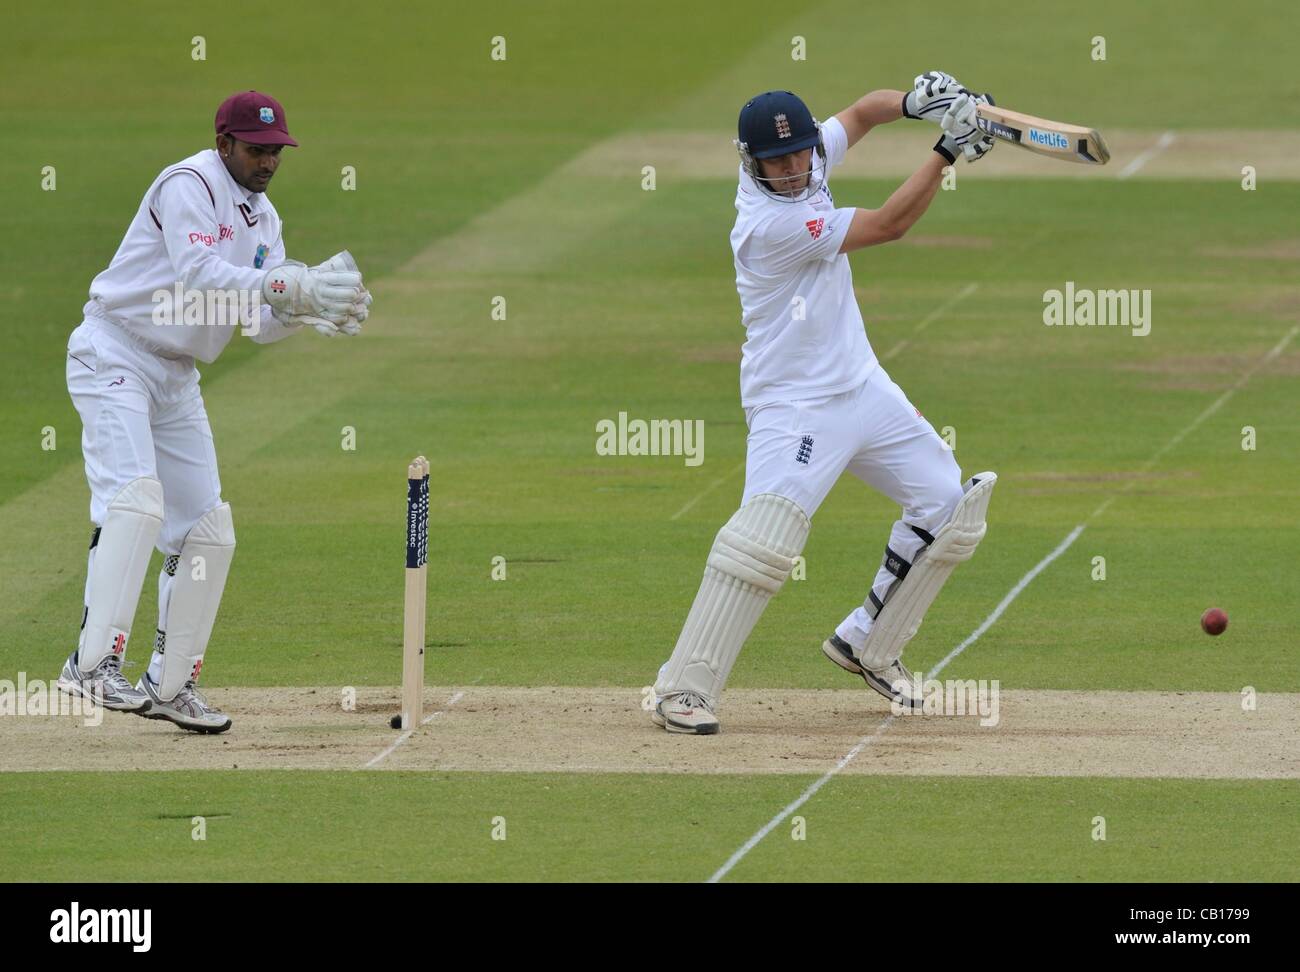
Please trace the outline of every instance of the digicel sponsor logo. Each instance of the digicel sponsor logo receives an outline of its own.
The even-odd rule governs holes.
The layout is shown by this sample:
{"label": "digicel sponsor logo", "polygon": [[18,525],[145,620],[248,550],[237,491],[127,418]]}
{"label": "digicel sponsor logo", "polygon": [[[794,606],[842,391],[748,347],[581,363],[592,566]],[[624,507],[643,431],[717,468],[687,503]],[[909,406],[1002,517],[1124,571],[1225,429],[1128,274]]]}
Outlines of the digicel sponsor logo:
{"label": "digicel sponsor logo", "polygon": [[235,239],[234,227],[219,224],[218,232],[216,236],[209,233],[203,233],[191,232],[188,236],[189,244],[200,243],[206,246],[210,246],[217,242]]}

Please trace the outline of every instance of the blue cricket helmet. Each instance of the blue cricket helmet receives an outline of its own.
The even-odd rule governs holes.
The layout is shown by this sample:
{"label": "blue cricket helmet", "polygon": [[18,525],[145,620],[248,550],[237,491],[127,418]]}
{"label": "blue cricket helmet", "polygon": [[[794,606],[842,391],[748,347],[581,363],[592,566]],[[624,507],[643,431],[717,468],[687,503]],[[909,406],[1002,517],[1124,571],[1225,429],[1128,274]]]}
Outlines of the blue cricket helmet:
{"label": "blue cricket helmet", "polygon": [[820,126],[805,103],[794,93],[787,91],[769,91],[751,98],[741,109],[738,122],[738,136],[735,142],[745,172],[769,195],[784,202],[795,202],[810,198],[820,185],[815,178],[816,170],[810,162],[807,187],[797,197],[773,191],[769,180],[761,174],[756,160],[776,157],[810,148],[814,148],[824,173],[825,155]]}
{"label": "blue cricket helmet", "polygon": [[821,142],[820,129],[807,106],[798,96],[788,91],[768,91],[749,100],[741,110],[738,125],[738,141],[745,145],[753,158],[770,158],[816,146]]}

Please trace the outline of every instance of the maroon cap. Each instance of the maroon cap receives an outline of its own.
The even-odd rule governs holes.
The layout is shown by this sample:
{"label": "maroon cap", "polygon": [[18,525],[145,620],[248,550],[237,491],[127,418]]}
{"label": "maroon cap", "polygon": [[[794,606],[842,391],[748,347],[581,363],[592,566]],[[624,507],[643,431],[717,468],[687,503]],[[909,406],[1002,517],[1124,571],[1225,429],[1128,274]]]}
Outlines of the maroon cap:
{"label": "maroon cap", "polygon": [[297,142],[289,136],[283,108],[277,100],[266,94],[251,90],[233,95],[225,100],[218,108],[215,119],[215,130],[217,134],[228,134],[244,142],[261,145],[277,145],[298,146]]}

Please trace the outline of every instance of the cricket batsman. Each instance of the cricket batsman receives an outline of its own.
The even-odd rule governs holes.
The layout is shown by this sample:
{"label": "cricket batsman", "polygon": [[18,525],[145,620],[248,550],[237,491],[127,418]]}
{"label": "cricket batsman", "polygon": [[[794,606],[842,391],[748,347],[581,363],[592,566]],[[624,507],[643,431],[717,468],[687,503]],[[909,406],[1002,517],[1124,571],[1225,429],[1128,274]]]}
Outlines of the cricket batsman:
{"label": "cricket batsman", "polygon": [[[985,515],[996,475],[982,472],[964,482],[951,450],[883,368],[870,347],[854,292],[848,252],[897,240],[927,211],[946,169],[961,156],[974,163],[994,144],[976,126],[976,105],[993,99],[970,92],[945,72],[917,76],[912,91],[875,90],[820,125],[800,98],[785,90],[755,96],[741,109],[736,144],[741,160],[731,243],[746,336],[740,371],[741,401],[748,427],[746,477],[740,508],[716,535],[699,589],[671,656],[658,673],[653,721],[672,733],[717,734],[717,703],[732,666],[767,603],[783,586],[810,532],[810,519],[845,470],[900,504],[901,514],[890,530],[883,560],[864,602],[849,612],[821,647],[826,656],[898,706],[920,707],[922,688],[901,661],[902,650],[955,565],[971,556],[985,530]],[[873,127],[905,117],[937,123],[941,136],[913,174],[876,210],[835,206],[828,183],[829,173]]]}
{"label": "cricket batsman", "polygon": [[[248,90],[231,96],[216,110],[215,145],[164,169],[150,185],[112,261],[92,282],[83,321],[70,335],[66,368],[67,387],[83,424],[82,448],[90,494],[91,535],[79,646],[66,661],[57,685],[65,692],[94,698],[108,708],[171,721],[185,730],[216,734],[230,729],[231,719],[208,702],[196,687],[235,549],[231,506],[222,499],[213,438],[200,390],[196,362],[213,363],[239,328],[259,343],[275,342],[309,326],[324,334],[356,336],[372,302],[354,262],[346,251],[315,267],[286,259],[280,217],[265,193],[279,166],[282,148],[299,144],[289,135],[283,106],[269,95]],[[151,661],[134,688],[121,671],[145,572],[155,545],[165,556],[159,580],[157,633]]]}

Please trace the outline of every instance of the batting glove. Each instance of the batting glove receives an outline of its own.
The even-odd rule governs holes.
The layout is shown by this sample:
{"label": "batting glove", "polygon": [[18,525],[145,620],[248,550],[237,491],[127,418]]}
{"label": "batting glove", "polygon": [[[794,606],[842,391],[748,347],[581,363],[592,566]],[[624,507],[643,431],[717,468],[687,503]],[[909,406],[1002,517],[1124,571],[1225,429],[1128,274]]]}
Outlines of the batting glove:
{"label": "batting glove", "polygon": [[942,71],[931,71],[915,77],[913,90],[906,93],[903,100],[902,110],[904,117],[915,119],[926,119],[938,123],[959,94],[966,91],[954,77]]}
{"label": "batting glove", "polygon": [[979,139],[981,134],[976,123],[975,101],[967,91],[957,96],[944,115],[940,123],[945,133],[933,148],[942,155],[952,164],[968,144]]}
{"label": "batting glove", "polygon": [[[964,146],[963,151],[968,163],[972,163],[978,161],[994,148],[995,141],[991,135],[981,132],[978,138],[973,140]],[[995,102],[991,94],[973,94],[973,99],[976,105],[981,104],[995,105]]]}

